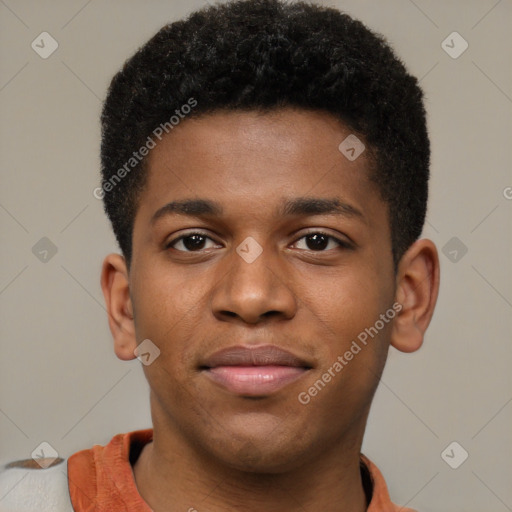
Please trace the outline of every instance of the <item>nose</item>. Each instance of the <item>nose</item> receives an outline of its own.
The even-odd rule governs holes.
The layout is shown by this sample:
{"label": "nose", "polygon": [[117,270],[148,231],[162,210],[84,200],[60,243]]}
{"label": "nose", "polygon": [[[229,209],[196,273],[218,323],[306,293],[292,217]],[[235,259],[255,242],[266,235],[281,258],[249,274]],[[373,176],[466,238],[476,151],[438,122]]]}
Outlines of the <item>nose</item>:
{"label": "nose", "polygon": [[247,261],[234,251],[229,255],[229,259],[226,263],[229,268],[219,282],[214,291],[211,304],[213,313],[216,318],[223,321],[237,321],[249,324],[258,324],[272,317],[280,317],[284,319],[292,319],[296,312],[297,301],[283,271],[282,266],[278,264],[276,255],[270,254],[271,250],[265,250],[252,262]]}

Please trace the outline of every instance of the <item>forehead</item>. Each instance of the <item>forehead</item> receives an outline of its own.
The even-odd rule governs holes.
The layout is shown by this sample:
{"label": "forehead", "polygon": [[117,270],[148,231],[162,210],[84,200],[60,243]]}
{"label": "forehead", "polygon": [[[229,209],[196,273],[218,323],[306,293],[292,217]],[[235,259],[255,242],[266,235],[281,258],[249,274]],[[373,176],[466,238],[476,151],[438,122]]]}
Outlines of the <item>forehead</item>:
{"label": "forehead", "polygon": [[282,205],[284,198],[304,197],[338,199],[344,206],[371,214],[371,210],[382,208],[377,191],[369,178],[370,160],[366,150],[353,160],[340,149],[346,149],[346,140],[352,142],[355,135],[344,125],[327,113],[301,110],[286,109],[267,113],[252,112],[219,112],[185,120],[158,143],[148,156],[148,180],[139,205],[139,213],[147,222],[169,202],[193,198],[210,198],[223,207],[211,212],[217,215],[239,214],[241,209],[253,218],[270,212],[274,215],[288,211]]}

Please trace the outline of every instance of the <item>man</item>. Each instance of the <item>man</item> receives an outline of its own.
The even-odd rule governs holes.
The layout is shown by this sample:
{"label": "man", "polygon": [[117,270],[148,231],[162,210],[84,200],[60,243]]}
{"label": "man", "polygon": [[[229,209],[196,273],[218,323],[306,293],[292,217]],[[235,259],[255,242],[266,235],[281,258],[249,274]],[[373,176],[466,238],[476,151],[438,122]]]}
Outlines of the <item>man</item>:
{"label": "man", "polygon": [[245,0],[203,9],[185,20],[165,26],[124,65],[111,84],[102,114],[102,185],[95,193],[102,198],[122,252],[105,257],[101,278],[116,355],[125,361],[139,356],[149,385],[153,428],[115,436],[106,447],[95,446],[37,473],[51,476],[34,478],[39,490],[21,484],[11,494],[11,502],[29,500],[43,511],[43,500],[62,499],[60,510],[91,511],[235,511],[388,512],[400,510],[391,502],[382,474],[360,451],[370,406],[391,346],[408,353],[419,349],[433,313],[439,286],[439,261],[434,243],[420,238],[428,197],[429,145],[421,89],[381,37],[343,13],[313,5],[272,0]]}

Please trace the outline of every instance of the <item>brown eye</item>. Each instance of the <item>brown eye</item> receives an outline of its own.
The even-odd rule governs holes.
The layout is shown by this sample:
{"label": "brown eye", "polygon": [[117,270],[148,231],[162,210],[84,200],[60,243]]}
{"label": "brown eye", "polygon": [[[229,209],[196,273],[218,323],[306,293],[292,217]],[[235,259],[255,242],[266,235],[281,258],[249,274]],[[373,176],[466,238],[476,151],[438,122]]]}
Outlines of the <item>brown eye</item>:
{"label": "brown eye", "polygon": [[189,233],[191,234],[184,235],[177,238],[168,243],[166,247],[167,249],[172,248],[178,251],[185,252],[196,252],[205,249],[208,240],[215,244],[213,240],[209,237],[204,234],[200,233]]}
{"label": "brown eye", "polygon": [[351,248],[350,244],[335,237],[322,232],[314,232],[303,236],[295,243],[298,244],[300,240],[305,240],[305,247],[299,247],[299,248],[312,251],[321,252],[326,252],[326,248],[328,250],[339,248]]}

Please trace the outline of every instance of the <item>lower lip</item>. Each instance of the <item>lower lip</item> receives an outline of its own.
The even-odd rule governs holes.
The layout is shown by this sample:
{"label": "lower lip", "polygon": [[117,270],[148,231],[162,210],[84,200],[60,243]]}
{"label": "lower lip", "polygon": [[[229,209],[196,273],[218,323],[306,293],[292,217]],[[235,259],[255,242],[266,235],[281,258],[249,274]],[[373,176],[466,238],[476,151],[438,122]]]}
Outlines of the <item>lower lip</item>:
{"label": "lower lip", "polygon": [[248,396],[264,396],[277,391],[289,384],[297,380],[307,372],[306,368],[283,366],[220,366],[206,370],[205,374],[211,379],[233,393]]}

